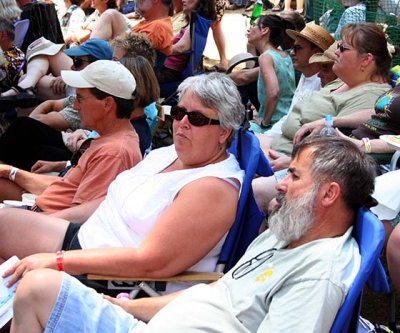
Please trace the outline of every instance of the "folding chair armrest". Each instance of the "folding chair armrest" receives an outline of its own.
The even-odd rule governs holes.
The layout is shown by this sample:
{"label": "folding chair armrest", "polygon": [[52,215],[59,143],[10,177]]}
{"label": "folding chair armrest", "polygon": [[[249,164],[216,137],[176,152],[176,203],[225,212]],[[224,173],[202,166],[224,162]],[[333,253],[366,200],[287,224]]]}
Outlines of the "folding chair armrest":
{"label": "folding chair armrest", "polygon": [[211,272],[197,272],[187,271],[178,275],[168,278],[161,278],[125,277],[110,276],[104,275],[88,274],[87,277],[90,280],[103,280],[126,281],[163,281],[167,282],[176,281],[180,282],[195,281],[208,281],[212,282],[217,280],[223,276],[223,273]]}

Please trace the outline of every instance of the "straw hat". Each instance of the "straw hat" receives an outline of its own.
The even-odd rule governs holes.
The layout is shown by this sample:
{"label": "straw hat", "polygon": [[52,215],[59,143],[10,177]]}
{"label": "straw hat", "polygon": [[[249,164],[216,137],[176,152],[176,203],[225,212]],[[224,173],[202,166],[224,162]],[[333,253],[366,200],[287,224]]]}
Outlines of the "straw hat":
{"label": "straw hat", "polygon": [[333,63],[336,59],[335,51],[336,51],[338,42],[335,42],[326,50],[322,53],[317,53],[311,56],[309,60],[309,63]]}
{"label": "straw hat", "polygon": [[302,37],[320,48],[324,51],[328,49],[334,42],[334,38],[323,28],[313,23],[308,23],[304,29],[299,32],[295,30],[287,29],[286,32],[293,40],[298,37]]}
{"label": "straw hat", "polygon": [[34,57],[40,55],[54,55],[58,53],[64,46],[64,44],[55,44],[52,42],[43,37],[40,37],[40,38],[36,40],[29,45],[27,49],[26,56],[26,58],[28,62]]}

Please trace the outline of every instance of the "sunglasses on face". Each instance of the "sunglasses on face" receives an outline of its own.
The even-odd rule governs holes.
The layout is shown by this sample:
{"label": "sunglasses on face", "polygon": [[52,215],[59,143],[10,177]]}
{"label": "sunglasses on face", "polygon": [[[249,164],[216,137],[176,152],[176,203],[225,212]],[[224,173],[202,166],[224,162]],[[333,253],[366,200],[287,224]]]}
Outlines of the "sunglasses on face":
{"label": "sunglasses on face", "polygon": [[172,106],[170,114],[173,120],[181,121],[186,115],[191,125],[198,127],[204,126],[207,125],[219,125],[220,121],[218,120],[209,118],[203,115],[201,112],[197,111],[187,112],[187,109],[183,107],[179,106]]}
{"label": "sunglasses on face", "polygon": [[347,47],[344,46],[343,43],[339,42],[337,45],[337,49],[341,50],[340,51],[340,53],[342,53],[348,50],[351,50],[351,48]]}
{"label": "sunglasses on face", "polygon": [[83,64],[83,63],[87,62],[85,63],[91,63],[91,61],[90,60],[86,60],[82,58],[78,57],[74,57],[73,59],[72,57],[74,67],[76,68],[80,68]]}

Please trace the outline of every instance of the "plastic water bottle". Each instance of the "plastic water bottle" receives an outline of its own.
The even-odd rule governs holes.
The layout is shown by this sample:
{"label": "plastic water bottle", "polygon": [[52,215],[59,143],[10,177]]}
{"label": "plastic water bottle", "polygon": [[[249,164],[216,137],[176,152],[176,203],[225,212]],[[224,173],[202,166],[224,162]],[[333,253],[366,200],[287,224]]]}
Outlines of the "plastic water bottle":
{"label": "plastic water bottle", "polygon": [[333,119],[332,115],[326,115],[325,118],[324,123],[325,121],[325,127],[320,131],[320,135],[325,136],[336,136],[336,132],[334,128],[333,127]]}
{"label": "plastic water bottle", "polygon": [[261,14],[263,9],[263,4],[262,0],[256,0],[256,2],[254,6],[253,11],[251,15],[250,24],[250,26],[252,26],[256,20]]}

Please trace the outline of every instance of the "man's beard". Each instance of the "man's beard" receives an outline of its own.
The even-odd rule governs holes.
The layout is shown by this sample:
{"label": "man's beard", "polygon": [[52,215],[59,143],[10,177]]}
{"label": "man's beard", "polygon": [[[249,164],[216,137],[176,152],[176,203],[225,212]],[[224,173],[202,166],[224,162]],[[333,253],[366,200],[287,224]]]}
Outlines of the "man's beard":
{"label": "man's beard", "polygon": [[300,197],[293,199],[288,203],[283,193],[278,193],[277,198],[276,198],[281,205],[270,217],[268,222],[270,230],[274,233],[278,240],[284,241],[288,244],[299,239],[310,229],[314,222],[314,213],[315,201],[318,191],[319,186],[314,185],[310,191]]}

